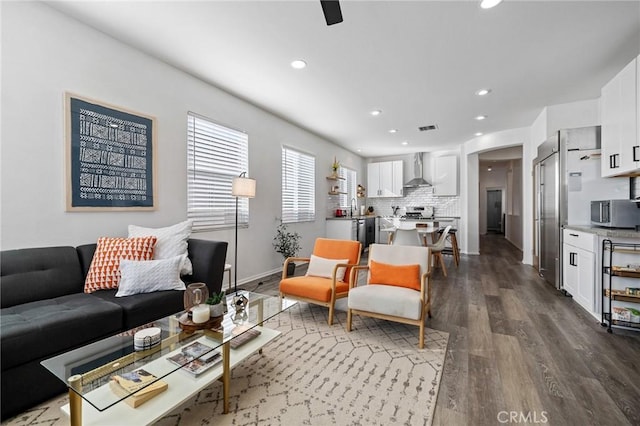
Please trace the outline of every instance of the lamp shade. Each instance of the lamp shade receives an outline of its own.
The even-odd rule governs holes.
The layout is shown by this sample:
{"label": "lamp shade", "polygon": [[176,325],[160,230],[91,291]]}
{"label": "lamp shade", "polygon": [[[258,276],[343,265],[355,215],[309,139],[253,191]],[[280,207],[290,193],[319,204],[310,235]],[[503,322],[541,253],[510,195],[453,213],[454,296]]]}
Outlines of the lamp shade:
{"label": "lamp shade", "polygon": [[251,198],[255,198],[256,188],[256,180],[254,179],[243,177],[234,177],[232,183],[232,195],[236,197]]}

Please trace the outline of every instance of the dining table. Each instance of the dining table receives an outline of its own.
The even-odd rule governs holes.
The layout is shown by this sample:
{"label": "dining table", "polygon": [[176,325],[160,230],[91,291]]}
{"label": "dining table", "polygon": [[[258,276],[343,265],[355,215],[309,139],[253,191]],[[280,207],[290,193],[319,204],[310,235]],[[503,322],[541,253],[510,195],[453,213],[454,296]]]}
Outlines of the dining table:
{"label": "dining table", "polygon": [[439,226],[434,223],[427,223],[419,225],[413,224],[407,224],[403,226],[402,222],[397,226],[393,226],[382,228],[381,227],[380,232],[387,232],[387,243],[391,244],[392,239],[394,232],[398,229],[417,229],[418,234],[421,236],[431,236],[431,243],[435,243],[437,240],[437,233],[440,229]]}

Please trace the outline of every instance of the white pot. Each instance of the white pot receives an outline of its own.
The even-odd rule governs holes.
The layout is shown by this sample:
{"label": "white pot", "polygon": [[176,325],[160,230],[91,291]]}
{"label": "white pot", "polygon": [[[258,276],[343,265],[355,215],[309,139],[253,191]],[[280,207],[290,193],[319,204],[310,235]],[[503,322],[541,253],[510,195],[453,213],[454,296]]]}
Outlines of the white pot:
{"label": "white pot", "polygon": [[224,305],[222,302],[215,305],[210,305],[210,316],[213,317],[218,317],[224,315]]}

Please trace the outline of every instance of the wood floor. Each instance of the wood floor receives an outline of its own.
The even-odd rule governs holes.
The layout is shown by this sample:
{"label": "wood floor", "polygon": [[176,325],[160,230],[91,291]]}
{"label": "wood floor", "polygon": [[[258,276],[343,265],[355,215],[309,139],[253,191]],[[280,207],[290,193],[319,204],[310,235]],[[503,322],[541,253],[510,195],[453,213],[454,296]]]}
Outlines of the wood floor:
{"label": "wood floor", "polygon": [[[450,257],[446,258],[449,275],[445,280],[437,270],[433,284],[433,318],[427,321],[427,326],[450,333],[446,361],[433,424],[438,426],[520,424],[578,425],[640,425],[640,333],[615,329],[612,335],[574,302],[543,281],[532,267],[521,263],[522,254],[500,235],[488,235],[480,239],[481,256],[464,256],[457,270]],[[271,279],[255,290],[276,294],[276,279]]]}

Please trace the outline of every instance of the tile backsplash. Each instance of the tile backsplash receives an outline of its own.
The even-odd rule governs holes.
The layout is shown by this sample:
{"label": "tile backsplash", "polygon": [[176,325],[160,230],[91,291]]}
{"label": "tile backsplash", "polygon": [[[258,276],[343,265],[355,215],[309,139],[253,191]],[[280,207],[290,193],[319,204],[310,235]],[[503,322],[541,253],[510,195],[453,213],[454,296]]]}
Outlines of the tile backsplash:
{"label": "tile backsplash", "polygon": [[[400,206],[398,212],[399,216],[405,213],[407,207],[422,206],[432,206],[434,209],[434,215],[442,217],[447,216],[460,217],[460,209],[459,196],[437,196],[433,194],[433,188],[427,187],[420,187],[405,189],[406,193],[405,197],[387,198],[366,198],[366,207],[372,206],[376,215],[383,216],[388,216],[393,214],[391,206]],[[359,205],[364,201],[360,198]]]}

